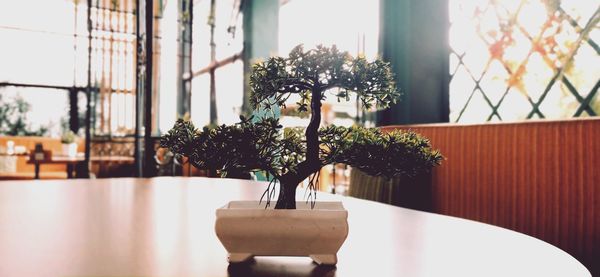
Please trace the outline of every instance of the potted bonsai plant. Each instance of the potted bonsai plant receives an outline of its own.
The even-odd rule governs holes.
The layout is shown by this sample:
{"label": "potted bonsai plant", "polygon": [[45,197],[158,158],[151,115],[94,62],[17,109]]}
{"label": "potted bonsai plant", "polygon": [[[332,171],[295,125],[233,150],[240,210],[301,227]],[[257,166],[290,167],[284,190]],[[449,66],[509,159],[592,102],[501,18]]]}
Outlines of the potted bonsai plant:
{"label": "potted bonsai plant", "polygon": [[[224,176],[232,172],[262,171],[272,179],[259,202],[233,202],[217,212],[216,233],[230,254],[230,262],[242,261],[254,255],[309,255],[318,263],[333,264],[337,263],[336,254],[348,234],[347,213],[340,203],[316,202],[316,190],[318,186],[320,169],[327,164],[344,163],[375,176],[412,176],[430,169],[441,162],[442,157],[438,151],[432,149],[427,139],[411,131],[396,131],[384,133],[375,128],[327,126],[321,127],[321,102],[330,95],[341,100],[350,100],[350,93],[356,93],[364,108],[372,107],[387,108],[400,95],[395,86],[392,73],[388,64],[380,60],[369,62],[363,57],[354,58],[346,52],[341,52],[334,46],[330,48],[321,46],[305,52],[301,45],[293,49],[287,58],[273,57],[253,65],[250,81],[251,91],[251,103],[255,109],[269,111],[276,107],[285,107],[288,99],[293,96],[298,97],[297,110],[310,112],[310,121],[305,130],[283,129],[277,118],[264,116],[245,118],[235,125],[198,129],[188,120],[181,119],[161,138],[161,146],[169,148],[175,155],[185,156],[192,165],[201,169],[213,170]],[[304,179],[308,179],[307,200],[296,202],[296,188]],[[273,209],[269,209],[276,194],[278,185],[278,197]],[[264,201],[265,207],[257,206]]]}
{"label": "potted bonsai plant", "polygon": [[76,135],[73,131],[69,130],[61,134],[62,154],[69,157],[75,157],[77,154],[77,145],[76,140],[77,136]]}

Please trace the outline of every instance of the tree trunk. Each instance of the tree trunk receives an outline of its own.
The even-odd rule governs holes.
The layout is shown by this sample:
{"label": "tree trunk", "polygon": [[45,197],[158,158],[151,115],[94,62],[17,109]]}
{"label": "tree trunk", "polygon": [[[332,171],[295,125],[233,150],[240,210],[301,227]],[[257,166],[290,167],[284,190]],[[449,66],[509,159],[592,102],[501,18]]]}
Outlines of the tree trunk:
{"label": "tree trunk", "polygon": [[317,88],[313,88],[311,95],[311,114],[310,121],[307,127],[305,132],[306,140],[306,160],[310,163],[319,163],[319,141],[318,132],[321,121],[321,91]]}
{"label": "tree trunk", "polygon": [[276,205],[275,209],[296,209],[296,189],[299,184],[305,179],[316,172],[321,169],[321,165],[317,162],[302,161],[298,166],[296,172],[289,172],[279,178],[280,186],[280,191]]}
{"label": "tree trunk", "polygon": [[280,190],[278,198],[275,209],[296,209],[296,189],[299,182],[290,181],[286,182],[280,182]]}
{"label": "tree trunk", "polygon": [[316,86],[312,88],[311,97],[311,116],[309,124],[306,129],[305,133],[306,139],[306,160],[302,162],[298,165],[296,173],[288,173],[280,178],[280,192],[275,209],[296,209],[296,189],[299,183],[321,168],[319,157],[319,145],[320,147],[318,132],[321,120],[321,88]]}

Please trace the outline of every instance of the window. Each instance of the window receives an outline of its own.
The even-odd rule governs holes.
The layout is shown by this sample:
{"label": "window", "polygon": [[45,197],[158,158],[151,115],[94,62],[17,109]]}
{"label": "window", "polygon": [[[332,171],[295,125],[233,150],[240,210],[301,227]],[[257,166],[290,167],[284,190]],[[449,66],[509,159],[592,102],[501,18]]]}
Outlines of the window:
{"label": "window", "polygon": [[[379,8],[378,1],[362,0],[358,1],[336,0],[292,0],[280,7],[279,24],[279,55],[286,56],[297,44],[304,44],[305,50],[313,48],[320,44],[328,46],[335,45],[342,51],[347,51],[354,56],[363,55],[371,61],[378,56],[379,14]],[[355,119],[364,120],[362,111],[355,100],[338,102],[336,97],[329,96],[323,104],[324,124],[333,123],[338,125],[349,126],[355,123]],[[301,118],[294,115],[293,108],[298,99],[289,98],[288,103],[289,111],[283,109],[281,122],[285,126],[306,126],[309,118]],[[309,14],[310,20],[306,20]]]}
{"label": "window", "polygon": [[239,121],[243,97],[243,63],[241,59],[241,52],[243,48],[243,35],[241,27],[242,18],[239,0],[200,0],[194,2],[193,13],[192,75],[191,118],[196,126],[201,127],[210,124],[232,124]]}
{"label": "window", "polygon": [[[35,88],[9,86],[5,87],[0,87],[0,111],[6,110],[6,115],[4,112],[0,113],[0,135],[25,135],[44,136],[59,137],[63,131],[69,129],[69,94],[67,90],[44,88]],[[24,126],[17,130],[10,130],[6,125],[11,124],[15,124],[18,117],[25,119]],[[17,111],[23,105],[21,112]],[[81,114],[85,113],[82,109]],[[85,101],[82,106],[85,107]]]}
{"label": "window", "polygon": [[[0,0],[0,4],[4,8],[0,9],[0,36],[3,40],[0,44],[0,82],[39,84],[62,86],[87,85],[87,75],[74,75],[75,67],[81,67],[81,72],[87,65],[87,47],[74,47],[79,38],[87,38],[87,32],[85,23],[86,9],[78,5],[74,5],[73,1],[58,0],[38,1],[28,0],[20,1]],[[83,21],[78,19],[83,16]]]}
{"label": "window", "polygon": [[[0,0],[0,37],[0,92],[5,103],[14,103],[19,97],[30,107],[26,115],[28,128],[32,131],[42,128],[49,130],[41,135],[57,137],[69,126],[69,90],[81,92],[83,87],[87,85],[87,46],[86,7],[70,1],[60,0],[34,1],[30,0],[18,1]],[[79,94],[79,113],[85,105],[85,95]]]}
{"label": "window", "polygon": [[158,111],[154,116],[158,122],[158,130],[164,133],[172,127],[176,120],[177,113],[176,109],[177,105],[177,82],[179,81],[178,70],[178,47],[180,47],[179,28],[181,28],[179,20],[178,1],[159,1],[154,3],[158,6],[158,14],[155,14],[156,20],[155,24],[154,49],[154,58],[153,63],[155,75],[152,76],[156,98]]}
{"label": "window", "polygon": [[451,24],[449,37],[451,49],[450,60],[450,119],[454,122],[477,122],[527,119],[532,118],[564,118],[597,115],[600,111],[600,98],[597,94],[600,77],[600,30],[598,26],[598,3],[594,1],[561,1],[537,0],[492,1],[450,0],[450,18]]}
{"label": "window", "polygon": [[[284,5],[280,7],[279,22],[279,55],[287,56],[292,49],[299,44],[303,44],[305,50],[311,49],[320,44],[327,46],[335,45],[342,51],[346,51],[354,56],[363,55],[369,60],[375,59],[378,55],[379,17],[379,1],[365,0],[348,1],[344,0],[290,0]],[[322,125],[335,124],[339,126],[350,126],[357,123],[372,126],[373,122],[367,119],[367,115],[358,104],[354,97],[349,102],[344,101],[338,102],[334,90],[323,103],[322,110]],[[320,176],[320,188],[329,190],[335,193],[345,194],[349,184],[349,169],[347,165],[338,164],[326,166]],[[281,111],[281,124],[286,127],[307,126],[309,122],[308,115],[297,114],[295,104],[300,99],[291,97],[286,103],[287,107]]]}
{"label": "window", "polygon": [[[91,51],[91,86],[97,89],[93,95],[93,124],[92,129],[94,135],[106,135],[117,136],[130,135],[135,132],[135,62],[136,37],[135,0],[121,0],[119,1],[92,1],[91,14],[92,44]],[[87,36],[78,43],[87,56]],[[78,23],[86,28],[86,12],[82,19],[78,19]],[[87,76],[86,68],[79,68],[78,71]]]}
{"label": "window", "polygon": [[[33,125],[49,127],[50,136],[58,136],[68,125],[69,91],[74,91],[79,94],[77,100],[80,117],[85,113],[86,102],[84,92],[88,83],[88,66],[89,42],[87,1],[59,0],[37,1],[30,0],[18,1],[0,0],[1,5],[6,8],[0,9],[0,35],[3,39],[0,45],[0,81],[8,97],[19,96],[31,105],[30,118]],[[121,135],[132,134],[134,130],[135,94],[135,0],[105,1],[92,1],[90,21],[92,25],[91,66],[91,84],[94,89],[92,100],[92,129],[94,135]]]}

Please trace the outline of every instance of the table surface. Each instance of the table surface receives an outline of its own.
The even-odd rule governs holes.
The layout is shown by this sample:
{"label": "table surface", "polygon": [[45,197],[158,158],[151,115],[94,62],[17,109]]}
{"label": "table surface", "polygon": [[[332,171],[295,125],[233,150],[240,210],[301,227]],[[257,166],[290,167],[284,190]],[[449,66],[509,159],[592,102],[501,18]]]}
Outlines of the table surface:
{"label": "table surface", "polygon": [[227,254],[214,233],[215,210],[231,200],[257,200],[266,187],[266,183],[225,179],[161,177],[149,179],[135,179],[131,178],[86,180],[0,181],[0,276],[353,276],[591,276],[585,267],[565,252],[540,240],[502,228],[467,220],[406,209],[358,199],[320,193],[317,197],[322,200],[341,200],[348,211],[349,235],[339,252],[337,267],[316,265],[307,257],[258,257],[247,263],[232,265],[227,264]]}

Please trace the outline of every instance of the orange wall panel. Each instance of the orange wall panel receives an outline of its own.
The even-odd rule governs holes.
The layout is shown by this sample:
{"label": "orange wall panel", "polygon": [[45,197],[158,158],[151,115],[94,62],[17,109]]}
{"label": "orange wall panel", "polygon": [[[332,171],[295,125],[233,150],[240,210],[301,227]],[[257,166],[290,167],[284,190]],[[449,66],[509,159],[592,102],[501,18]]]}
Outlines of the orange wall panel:
{"label": "orange wall panel", "polygon": [[600,118],[557,121],[531,121],[516,123],[501,123],[470,125],[444,124],[393,126],[383,127],[384,131],[397,128],[414,130],[430,138],[433,146],[439,149],[446,158],[442,165],[433,171],[434,210],[439,213],[476,220],[515,230],[539,238],[557,246],[576,257],[594,273],[600,274],[600,269],[596,264],[600,258]]}

